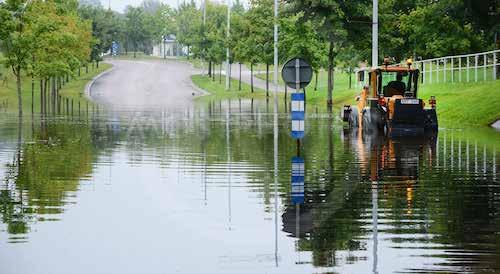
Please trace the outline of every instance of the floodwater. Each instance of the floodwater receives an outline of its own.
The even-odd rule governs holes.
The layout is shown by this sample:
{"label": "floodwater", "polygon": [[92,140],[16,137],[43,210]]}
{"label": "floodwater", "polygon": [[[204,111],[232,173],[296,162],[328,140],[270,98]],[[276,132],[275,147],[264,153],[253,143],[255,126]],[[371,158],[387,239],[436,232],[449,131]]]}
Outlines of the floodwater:
{"label": "floodwater", "polygon": [[[497,150],[500,133],[491,130],[441,129],[438,135],[421,138],[390,139],[378,136],[360,136],[355,132],[347,132],[335,116],[309,108],[305,137],[300,144],[291,138],[289,114],[282,110],[274,117],[272,104],[251,100],[215,101],[205,100],[182,111],[108,111],[27,117],[19,124],[16,116],[0,114],[0,273],[83,273],[412,273],[427,272],[500,273],[500,189]],[[292,182],[292,174],[300,177],[303,160],[304,183]],[[277,142],[274,142],[275,118],[278,123]]]}

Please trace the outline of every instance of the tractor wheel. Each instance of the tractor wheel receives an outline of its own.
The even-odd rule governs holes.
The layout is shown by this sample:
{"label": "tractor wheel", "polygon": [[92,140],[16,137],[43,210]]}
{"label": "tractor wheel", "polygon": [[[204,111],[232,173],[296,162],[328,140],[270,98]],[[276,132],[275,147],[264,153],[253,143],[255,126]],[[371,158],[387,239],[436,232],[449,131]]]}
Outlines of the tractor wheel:
{"label": "tractor wheel", "polygon": [[349,116],[348,121],[349,127],[353,128],[357,128],[359,125],[358,115],[358,111],[356,107],[352,107],[352,109]]}

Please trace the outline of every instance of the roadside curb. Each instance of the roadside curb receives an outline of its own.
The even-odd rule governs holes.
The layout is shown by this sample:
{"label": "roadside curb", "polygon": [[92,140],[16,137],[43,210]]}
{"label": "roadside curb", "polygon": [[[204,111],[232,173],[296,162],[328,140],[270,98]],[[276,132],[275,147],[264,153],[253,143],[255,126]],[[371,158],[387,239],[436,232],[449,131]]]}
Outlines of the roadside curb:
{"label": "roadside curb", "polygon": [[98,79],[114,70],[114,66],[112,66],[112,67],[93,77],[91,81],[85,86],[84,93],[86,98],[90,100],[94,99],[91,96],[91,91],[92,87]]}
{"label": "roadside curb", "polygon": [[192,76],[198,75],[202,75],[200,74],[192,74],[190,77],[190,84],[192,88],[200,93],[202,93],[201,94],[193,96],[194,99],[206,96],[212,95],[211,93],[197,86],[192,80]]}

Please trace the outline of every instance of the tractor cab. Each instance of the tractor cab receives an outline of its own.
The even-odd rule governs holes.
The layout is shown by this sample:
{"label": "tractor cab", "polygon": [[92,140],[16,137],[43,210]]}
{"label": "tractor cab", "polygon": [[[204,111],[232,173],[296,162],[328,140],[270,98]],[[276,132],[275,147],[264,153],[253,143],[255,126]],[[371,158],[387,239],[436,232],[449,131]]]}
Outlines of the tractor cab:
{"label": "tractor cab", "polygon": [[387,68],[385,69],[378,69],[378,71],[370,72],[371,73],[376,73],[377,80],[376,87],[376,94],[379,96],[389,97],[396,96],[401,96],[409,98],[417,98],[419,71],[411,69],[391,68]]}
{"label": "tractor cab", "polygon": [[406,133],[421,133],[425,130],[430,129],[437,129],[437,117],[435,109],[436,101],[434,97],[430,97],[429,104],[430,108],[425,108],[426,104],[423,100],[418,98],[418,86],[420,71],[411,67],[411,60],[408,60],[408,66],[390,66],[386,65],[369,71],[369,81],[368,85],[364,87],[359,96],[356,97],[357,107],[345,106],[342,114],[344,121],[349,122],[350,126],[363,128],[369,131],[382,129]]}

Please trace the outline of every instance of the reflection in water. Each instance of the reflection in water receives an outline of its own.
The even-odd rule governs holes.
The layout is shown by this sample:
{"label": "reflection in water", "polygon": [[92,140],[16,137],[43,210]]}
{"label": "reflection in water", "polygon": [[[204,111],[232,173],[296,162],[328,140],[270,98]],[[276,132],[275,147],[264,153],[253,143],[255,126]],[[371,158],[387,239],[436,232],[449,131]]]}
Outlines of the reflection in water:
{"label": "reflection in water", "polygon": [[37,273],[89,273],[94,268],[82,264],[81,257],[109,273],[155,272],[166,265],[179,272],[233,273],[237,272],[308,273],[475,272],[500,270],[499,229],[500,189],[498,183],[496,151],[498,133],[443,130],[438,135],[420,139],[389,139],[382,136],[360,136],[353,132],[345,132],[332,115],[319,113],[308,116],[306,136],[300,146],[290,137],[289,113],[268,113],[266,101],[242,100],[204,102],[184,112],[112,112],[78,117],[56,116],[27,118],[21,126],[11,117],[0,117],[0,215],[2,222],[0,226],[0,269],[2,273],[32,272]]}

